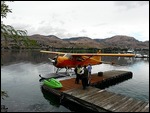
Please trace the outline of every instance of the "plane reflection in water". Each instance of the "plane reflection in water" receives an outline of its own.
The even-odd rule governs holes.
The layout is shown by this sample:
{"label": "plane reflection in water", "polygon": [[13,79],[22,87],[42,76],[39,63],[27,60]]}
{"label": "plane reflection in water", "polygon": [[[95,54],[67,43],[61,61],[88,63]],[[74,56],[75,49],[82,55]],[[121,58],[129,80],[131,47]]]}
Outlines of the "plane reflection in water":
{"label": "plane reflection in water", "polygon": [[101,57],[107,56],[112,57],[133,57],[136,55],[134,54],[122,54],[118,53],[120,54],[105,53],[101,53],[100,49],[97,53],[68,53],[62,52],[46,51],[42,50],[39,52],[51,54],[56,54],[56,55],[53,59],[49,58],[48,58],[50,61],[57,69],[56,73],[58,73],[60,69],[65,68],[66,68],[66,71],[71,68],[75,68],[78,65],[85,66],[86,64],[86,66],[90,64],[93,65],[98,65],[103,63],[110,64],[114,64],[114,62],[105,62],[101,60]]}

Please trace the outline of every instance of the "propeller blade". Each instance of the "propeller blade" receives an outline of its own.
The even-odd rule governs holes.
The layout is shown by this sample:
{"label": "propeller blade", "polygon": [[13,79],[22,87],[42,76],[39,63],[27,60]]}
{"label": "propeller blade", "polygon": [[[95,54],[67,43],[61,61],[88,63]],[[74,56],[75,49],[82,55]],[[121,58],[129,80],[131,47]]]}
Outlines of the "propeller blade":
{"label": "propeller blade", "polygon": [[49,59],[51,63],[55,63],[55,60],[51,59],[52,58],[47,58]]}

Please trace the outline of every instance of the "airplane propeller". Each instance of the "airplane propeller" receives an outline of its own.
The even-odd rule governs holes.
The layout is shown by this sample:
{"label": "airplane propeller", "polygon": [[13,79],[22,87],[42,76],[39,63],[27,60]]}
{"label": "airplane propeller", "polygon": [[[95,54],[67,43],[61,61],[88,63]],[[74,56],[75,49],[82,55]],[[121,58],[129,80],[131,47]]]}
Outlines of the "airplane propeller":
{"label": "airplane propeller", "polygon": [[49,58],[47,59],[49,59],[51,63],[53,63],[54,66],[55,64],[56,66],[57,62],[58,55],[56,55],[53,59]]}
{"label": "airplane propeller", "polygon": [[51,63],[55,63],[55,60],[51,59],[52,58],[47,58],[49,59]]}

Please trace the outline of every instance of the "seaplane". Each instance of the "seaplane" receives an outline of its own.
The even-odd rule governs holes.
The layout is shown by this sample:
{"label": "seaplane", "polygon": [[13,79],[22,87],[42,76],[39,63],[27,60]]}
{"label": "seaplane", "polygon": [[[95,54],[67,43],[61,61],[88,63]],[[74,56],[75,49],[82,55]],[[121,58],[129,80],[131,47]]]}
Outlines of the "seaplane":
{"label": "seaplane", "polygon": [[[48,58],[53,65],[57,68],[56,73],[57,73],[63,68],[65,68],[69,76],[71,74],[69,73],[68,73],[68,69],[70,69],[74,68],[79,65],[81,66],[85,66],[86,64],[86,66],[90,64],[91,66],[96,65],[98,65],[104,63],[108,64],[108,62],[105,62],[101,60],[101,57],[105,56],[109,56],[113,57],[111,56],[120,57],[135,57],[135,54],[125,54],[117,53],[119,54],[115,53],[101,53],[101,50],[100,50],[96,53],[70,53],[60,52],[50,51],[40,50],[41,53],[53,54],[57,55],[53,58]],[[114,62],[110,62],[109,64],[114,64]]]}

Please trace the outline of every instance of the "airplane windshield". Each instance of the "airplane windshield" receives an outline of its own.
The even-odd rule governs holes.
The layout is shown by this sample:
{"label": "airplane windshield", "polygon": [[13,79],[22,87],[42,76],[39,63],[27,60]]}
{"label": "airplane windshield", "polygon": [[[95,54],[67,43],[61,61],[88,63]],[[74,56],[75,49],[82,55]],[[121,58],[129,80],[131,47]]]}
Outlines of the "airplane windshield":
{"label": "airplane windshield", "polygon": [[67,53],[67,54],[64,55],[64,57],[66,57],[70,59],[72,59],[72,55]]}

